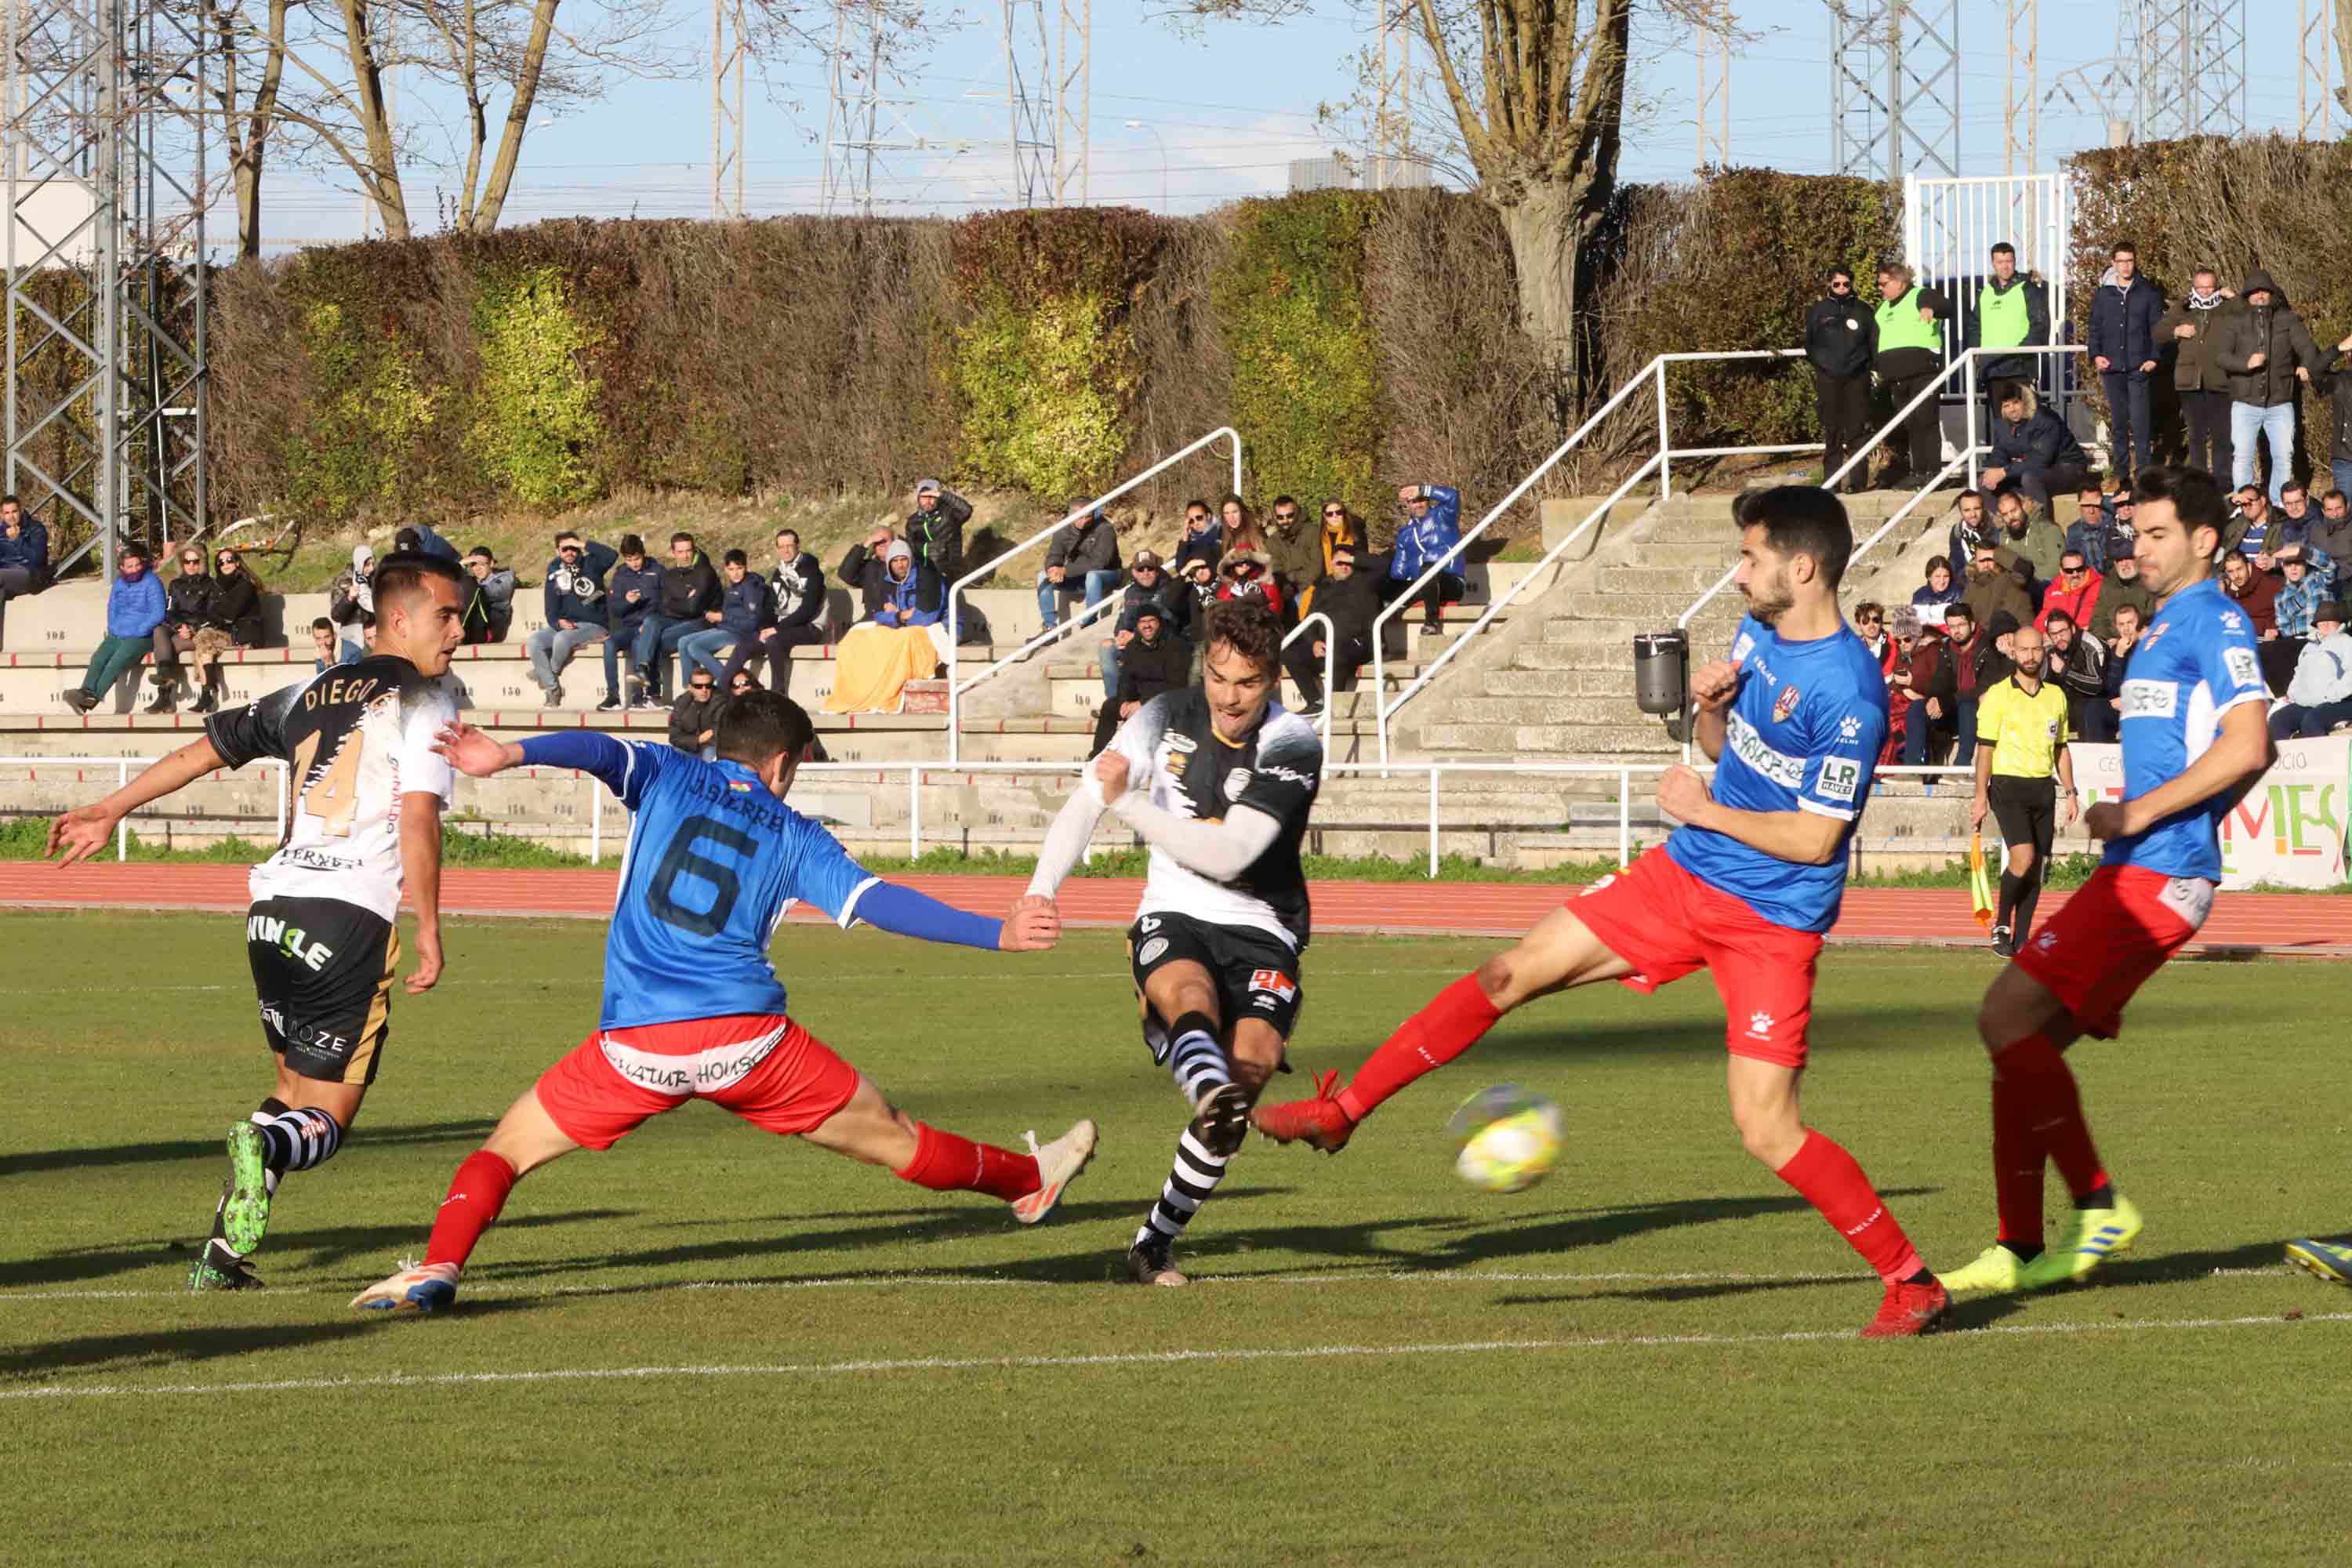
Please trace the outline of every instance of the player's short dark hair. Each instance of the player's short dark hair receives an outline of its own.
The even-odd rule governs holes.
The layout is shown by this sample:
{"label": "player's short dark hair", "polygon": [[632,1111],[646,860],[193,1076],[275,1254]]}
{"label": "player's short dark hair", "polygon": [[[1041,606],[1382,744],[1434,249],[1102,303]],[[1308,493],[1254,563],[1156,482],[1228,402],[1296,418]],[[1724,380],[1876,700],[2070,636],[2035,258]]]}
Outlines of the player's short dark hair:
{"label": "player's short dark hair", "polygon": [[471,582],[457,563],[420,551],[397,551],[378,559],[373,581],[373,597],[380,618],[425,590],[426,580],[433,577],[448,583],[458,589],[461,601]]}
{"label": "player's short dark hair", "polygon": [[1853,549],[1852,531],[1843,503],[1830,491],[1810,485],[1786,485],[1745,490],[1735,500],[1734,517],[1739,528],[1762,527],[1768,546],[1780,555],[1804,554],[1814,562],[1827,586],[1833,591],[1838,586]]}
{"label": "player's short dark hair", "polygon": [[758,768],[779,755],[797,761],[808,752],[815,739],[814,725],[804,709],[782,693],[762,689],[730,698],[721,711],[714,739],[717,757]]}
{"label": "player's short dark hair", "polygon": [[739,548],[727,551],[722,558],[722,564],[748,567],[749,563],[747,553]]}
{"label": "player's short dark hair", "polygon": [[2210,529],[2220,534],[2229,516],[2229,501],[2216,478],[2207,471],[2182,464],[2146,467],[2135,476],[2133,493],[2137,503],[2170,500],[2185,530]]}
{"label": "player's short dark hair", "polygon": [[1208,609],[1202,646],[1205,652],[1222,642],[1272,677],[1278,666],[1282,633],[1278,621],[1261,601],[1252,600],[1220,600]]}

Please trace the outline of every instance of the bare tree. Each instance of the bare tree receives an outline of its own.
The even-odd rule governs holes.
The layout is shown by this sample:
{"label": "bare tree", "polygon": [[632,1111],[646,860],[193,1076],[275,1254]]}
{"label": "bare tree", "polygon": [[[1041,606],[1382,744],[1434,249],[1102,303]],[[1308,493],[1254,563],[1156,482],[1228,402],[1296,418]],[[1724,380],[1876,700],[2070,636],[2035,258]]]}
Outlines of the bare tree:
{"label": "bare tree", "polygon": [[[284,82],[290,0],[205,0],[211,27],[219,43],[220,73],[205,83],[216,96],[209,110],[223,125],[236,214],[239,259],[257,258],[261,249],[261,188],[267,152],[278,118],[278,103]],[[257,22],[248,14],[258,11]]]}

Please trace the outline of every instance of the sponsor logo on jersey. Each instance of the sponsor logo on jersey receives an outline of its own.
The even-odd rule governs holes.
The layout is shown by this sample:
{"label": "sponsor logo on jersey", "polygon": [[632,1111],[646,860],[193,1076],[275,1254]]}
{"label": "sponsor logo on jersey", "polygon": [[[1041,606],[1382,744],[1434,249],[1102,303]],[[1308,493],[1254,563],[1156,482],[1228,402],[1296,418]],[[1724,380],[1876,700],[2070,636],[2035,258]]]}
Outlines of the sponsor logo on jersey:
{"label": "sponsor logo on jersey", "polygon": [[1801,699],[1801,689],[1791,683],[1782,688],[1775,702],[1772,715],[1774,723],[1785,722],[1793,712]]}
{"label": "sponsor logo on jersey", "polygon": [[1769,1013],[1759,1010],[1751,1013],[1748,1032],[1748,1037],[1757,1039],[1769,1039],[1776,1020]]}
{"label": "sponsor logo on jersey", "polygon": [[282,920],[266,915],[253,915],[248,917],[248,942],[258,942],[274,947],[289,961],[300,963],[313,973],[320,972],[333,955],[333,950],[321,943],[310,940],[307,931],[299,927],[290,927]]}
{"label": "sponsor logo on jersey", "polygon": [[[1297,987],[1294,981],[1278,970],[1258,968],[1250,976],[1249,988],[1255,994],[1286,1003],[1296,998]],[[1276,1004],[1274,1000],[1258,1004],[1271,1008]]]}
{"label": "sponsor logo on jersey", "polygon": [[1754,647],[1754,638],[1752,634],[1743,632],[1735,642],[1730,652],[1730,660],[1736,664],[1745,659]]}
{"label": "sponsor logo on jersey", "polygon": [[2226,611],[2221,617],[2221,624],[2224,630],[2234,632],[2242,629],[2246,624],[2242,616],[2235,611]]}
{"label": "sponsor logo on jersey", "polygon": [[647,1050],[608,1036],[600,1036],[600,1049],[607,1061],[622,1078],[650,1091],[676,1098],[713,1093],[742,1080],[780,1045],[788,1026],[779,1025],[768,1034],[751,1040],[711,1047],[698,1052],[672,1055]]}
{"label": "sponsor logo on jersey", "polygon": [[1804,768],[1803,761],[1771,748],[1744,717],[1735,712],[1728,721],[1727,736],[1732,751],[1742,763],[1769,780],[1792,790],[1801,787]]}
{"label": "sponsor logo on jersey", "polygon": [[1858,760],[1847,758],[1832,757],[1824,759],[1815,792],[1823,799],[1852,803],[1857,795],[1862,769]]}
{"label": "sponsor logo on jersey", "polygon": [[1172,751],[1190,753],[1196,749],[1197,742],[1191,737],[1181,732],[1170,732],[1163,736],[1165,744]]}
{"label": "sponsor logo on jersey", "polygon": [[1302,787],[1311,787],[1315,781],[1311,774],[1286,766],[1261,763],[1257,770],[1259,775],[1286,782]]}
{"label": "sponsor logo on jersey", "polygon": [[2170,719],[2175,715],[2178,698],[2178,688],[2172,681],[2152,679],[2126,679],[2121,689],[2122,719],[2141,718]]}
{"label": "sponsor logo on jersey", "polygon": [[1148,936],[1157,931],[1161,924],[1160,917],[1153,915],[1145,915],[1139,921],[1139,929]]}
{"label": "sponsor logo on jersey", "polygon": [[2225,665],[2233,681],[2241,687],[2260,684],[2261,680],[2257,655],[2253,649],[2235,647],[2223,649]]}
{"label": "sponsor logo on jersey", "polygon": [[1223,789],[1228,799],[1237,799],[1248,787],[1253,778],[1252,770],[1245,768],[1236,768],[1228,773],[1224,781]]}
{"label": "sponsor logo on jersey", "polygon": [[1158,960],[1169,949],[1170,940],[1164,937],[1154,937],[1147,942],[1137,954],[1137,962],[1139,965],[1147,967]]}

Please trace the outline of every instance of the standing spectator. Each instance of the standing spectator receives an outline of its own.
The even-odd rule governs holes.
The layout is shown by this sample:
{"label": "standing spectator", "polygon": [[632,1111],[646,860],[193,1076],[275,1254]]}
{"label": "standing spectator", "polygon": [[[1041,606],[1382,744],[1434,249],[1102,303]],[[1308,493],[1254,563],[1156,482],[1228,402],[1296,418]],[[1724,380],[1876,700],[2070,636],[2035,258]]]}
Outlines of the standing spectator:
{"label": "standing spectator", "polygon": [[350,628],[341,644],[344,662],[352,662],[363,655],[359,637],[363,623],[373,617],[373,578],[375,563],[374,551],[363,542],[352,548],[350,567],[336,576],[330,587],[330,617],[338,626]]}
{"label": "standing spectator", "polygon": [[[1923,624],[1909,651],[1907,673],[1904,684],[1912,700],[1906,712],[1901,757],[1904,766],[1927,765],[1932,754],[1940,754],[1943,742],[1952,734],[1957,720],[1955,665],[1946,634],[1956,626],[1949,617],[1941,627]],[[1965,619],[1967,607],[1957,604],[1949,607],[1955,616]]]}
{"label": "standing spectator", "polygon": [[660,570],[658,601],[641,625],[635,646],[635,679],[640,687],[638,705],[658,705],[666,689],[669,657],[694,633],[716,625],[719,618],[720,580],[691,533],[677,531],[671,536],[669,563]]}
{"label": "standing spectator", "polygon": [[951,491],[946,490],[938,479],[919,479],[914,497],[914,509],[907,518],[906,537],[917,556],[931,565],[944,582],[951,584],[963,574],[963,531],[972,514],[971,503]]}
{"label": "standing spectator", "polygon": [[1147,609],[1157,612],[1162,629],[1172,640],[1185,641],[1192,597],[1166,575],[1157,553],[1147,549],[1137,552],[1131,570],[1132,580],[1122,592],[1120,603],[1113,615],[1114,631],[1100,643],[1098,660],[1108,702],[1118,691],[1120,653],[1135,639],[1139,616]]}
{"label": "standing spectator", "polygon": [[2336,564],[2340,575],[2346,563],[2352,563],[2352,498],[2340,489],[2331,489],[2320,497],[2320,520],[2314,527],[2308,542],[2313,547],[2322,551]]}
{"label": "standing spectator", "polygon": [[1350,513],[1342,501],[1332,498],[1322,504],[1319,541],[1319,574],[1328,575],[1337,554],[1346,552],[1360,565],[1369,555],[1368,538],[1363,524]]}
{"label": "standing spectator", "polygon": [[1402,487],[1397,494],[1408,516],[1400,527],[1391,554],[1391,564],[1381,589],[1384,603],[1402,597],[1423,573],[1436,569],[1415,600],[1425,607],[1425,628],[1433,635],[1442,630],[1444,604],[1461,601],[1466,585],[1454,569],[1461,563],[1455,553],[1461,542],[1459,491],[1452,488],[1422,484]]}
{"label": "standing spectator", "polygon": [[1996,491],[2021,490],[2042,518],[2055,521],[2050,504],[2053,494],[2082,484],[2089,470],[2088,458],[2067,426],[2053,412],[2041,407],[2030,384],[2009,381],[1997,387],[2000,415],[1992,426],[1990,462],[1979,475],[1983,486]]}
{"label": "standing spectator", "polygon": [[[2044,513],[2028,509],[2019,490],[2001,490],[1996,500],[1996,511],[2001,526],[1997,540],[2030,599],[2037,596],[2055,576],[2063,551],[2063,534]],[[2030,613],[2020,616],[2021,624],[2032,618]]]}
{"label": "standing spectator", "polygon": [[1284,611],[1280,587],[1272,576],[1268,559],[1262,552],[1239,550],[1229,552],[1221,563],[1216,598],[1222,601],[1256,599],[1280,622]]}
{"label": "standing spectator", "polygon": [[1302,633],[1283,653],[1282,663],[1301,693],[1303,715],[1318,714],[1326,702],[1323,676],[1328,658],[1338,690],[1353,690],[1358,669],[1372,656],[1372,626],[1381,608],[1379,576],[1359,570],[1353,553],[1343,551],[1335,554],[1329,573],[1311,589],[1311,610],[1302,607],[1301,617],[1314,612],[1328,616],[1332,626]]}
{"label": "standing spectator", "polygon": [[504,642],[512,624],[512,600],[518,584],[513,570],[499,565],[489,546],[478,543],[466,553],[462,565],[475,582],[468,593],[464,616],[464,642],[470,645]]}
{"label": "standing spectator", "polygon": [[1275,575],[1286,600],[1295,605],[1323,573],[1321,528],[1307,523],[1294,498],[1281,494],[1274,502],[1268,531],[1268,548]]}
{"label": "standing spectator", "polygon": [[2227,312],[2217,324],[2215,352],[2230,380],[2233,483],[2242,487],[2256,479],[2256,437],[2267,444],[2270,468],[2269,497],[2275,505],[2293,468],[2296,383],[2310,383],[2325,363],[2304,321],[2265,269],[2254,268],[2246,278],[2239,307]]}
{"label": "standing spectator", "polygon": [[1139,608],[1131,639],[1118,653],[1118,684],[1098,710],[1093,749],[1097,754],[1108,747],[1118,725],[1153,698],[1188,684],[1192,653],[1183,640],[1168,632],[1158,600],[1147,600]]}
{"label": "standing spectator", "polygon": [[1090,610],[1119,586],[1121,563],[1115,527],[1100,508],[1090,508],[1084,500],[1074,500],[1064,515],[1076,520],[1053,536],[1047,546],[1045,564],[1037,580],[1037,601],[1044,629],[1058,627],[1071,600],[1083,596],[1085,607]]}
{"label": "standing spectator", "polygon": [[2346,633],[2346,611],[2343,604],[2331,600],[2321,603],[2315,616],[2315,635],[2304,645],[2285,692],[2285,702],[2270,715],[2270,733],[2274,741],[2324,737],[2340,725],[2352,724],[2352,636]]}
{"label": "standing spectator", "polygon": [[[1817,416],[1823,434],[1823,484],[1828,483],[1868,437],[1870,418],[1870,370],[1875,352],[1875,320],[1855,293],[1852,270],[1836,265],[1827,274],[1825,297],[1810,306],[1804,323],[1804,353],[1813,373]],[[1857,470],[1840,480],[1841,489],[1854,493],[1863,488],[1864,474]]]}
{"label": "standing spectator", "polygon": [[314,648],[313,674],[324,672],[327,668],[352,661],[346,658],[333,623],[327,616],[314,618],[310,628]]}
{"label": "standing spectator", "polygon": [[394,551],[418,552],[456,563],[459,562],[459,552],[454,544],[427,523],[417,523],[402,527],[394,534]]}
{"label": "standing spectator", "polygon": [[[2005,241],[1993,245],[1989,254],[1990,276],[1981,284],[1965,317],[1965,347],[1988,351],[2044,345],[2052,342],[2047,290],[2037,276],[2018,271],[2014,246]],[[2000,354],[1989,353],[1977,363],[1976,378],[1986,401],[1979,429],[1999,414],[1999,384],[2014,380],[2032,389],[2041,383],[2041,356],[2025,353]]]}
{"label": "standing spectator", "polygon": [[2090,570],[2081,552],[2070,549],[2063,552],[2056,579],[2046,587],[2035,622],[2046,632],[2053,615],[2063,614],[2076,628],[2088,628],[2094,621],[2105,579]]}
{"label": "standing spectator", "polygon": [[2002,552],[1990,545],[1982,546],[1968,569],[1968,582],[1959,602],[1969,606],[1971,625],[1979,631],[1990,625],[1994,616],[2005,612],[2021,623],[2034,616],[2034,606],[2026,588]]}
{"label": "standing spectator", "polygon": [[180,550],[177,573],[165,585],[165,619],[154,628],[152,674],[157,694],[146,711],[153,715],[173,711],[176,706],[174,688],[182,679],[180,654],[194,650],[198,637],[210,623],[214,586],[203,545],[192,542]]}
{"label": "standing spectator", "polygon": [[1890,613],[1888,626],[1891,662],[1883,668],[1889,689],[1889,734],[1879,760],[1881,766],[1895,766],[1902,763],[1911,710],[1915,704],[1914,687],[1911,676],[1914,651],[1925,630],[1916,610],[1907,605],[1898,605]]}
{"label": "standing spectator", "polygon": [[2175,354],[2174,383],[2185,420],[2187,435],[2186,463],[2220,477],[2233,472],[2230,379],[2214,349],[2221,310],[2236,298],[2232,291],[2220,288],[2217,271],[2202,266],[2193,272],[2189,295],[2158,322],[2158,345],[2171,347]]}
{"label": "standing spectator", "polygon": [[[1876,281],[1881,301],[1874,312],[1874,368],[1888,395],[1893,413],[1903,416],[1904,424],[1886,437],[1890,458],[1877,482],[1881,489],[1914,489],[1938,473],[1943,467],[1939,397],[1920,395],[1941,380],[1944,371],[1941,321],[1951,317],[1949,303],[1937,292],[1916,284],[1911,266],[1889,262],[1877,268]],[[1919,402],[1906,416],[1902,413],[1916,397]]]}
{"label": "standing spectator", "polygon": [[2091,625],[2092,633],[2111,647],[2120,634],[2118,613],[2126,607],[2133,611],[2137,628],[2144,629],[2153,614],[2154,597],[2139,578],[2136,555],[2125,554],[2116,557],[2104,583]]}
{"label": "standing spectator", "polygon": [[0,496],[0,606],[12,597],[31,595],[44,590],[50,583],[49,548],[46,527],[25,511],[16,495]]}
{"label": "standing spectator", "polygon": [[2157,329],[2166,311],[2165,296],[2152,280],[2137,276],[2136,249],[2130,243],[2118,243],[2111,251],[2111,266],[2101,279],[2091,305],[2088,344],[2109,404],[2112,467],[2120,483],[2127,488],[2135,473],[2151,464],[2150,377],[2158,367],[2159,349]]}
{"label": "standing spectator", "polygon": [[1188,576],[1192,562],[1199,561],[1206,564],[1213,578],[1223,552],[1220,528],[1205,500],[1195,499],[1185,503],[1185,529],[1173,555],[1173,569],[1180,578]]}
{"label": "standing spectator", "polygon": [[648,561],[641,535],[625,532],[618,542],[619,561],[612,570],[607,596],[609,620],[604,657],[605,690],[597,710],[612,712],[629,701],[635,706],[656,706],[637,678],[633,658],[635,642],[646,619],[658,605],[661,582],[659,571]]}
{"label": "standing spectator", "polygon": [[1940,555],[1928,560],[1924,584],[1912,594],[1910,603],[1922,626],[1941,626],[1948,606],[1960,598],[1962,587],[1956,578],[1949,560]]}
{"label": "standing spectator", "polygon": [[[2330,469],[2336,494],[2352,493],[2352,334],[2348,334],[2331,351],[2322,370],[2331,405]],[[0,500],[0,521],[5,520],[7,503]],[[5,597],[5,576],[0,576],[0,598]]]}
{"label": "standing spectator", "polygon": [[79,713],[88,714],[122,673],[134,668],[151,650],[153,633],[165,621],[167,593],[152,573],[144,548],[128,542],[118,552],[118,577],[110,584],[105,635],[95,651],[81,685],[63,691],[63,700]]}
{"label": "standing spectator", "polygon": [[[740,668],[744,654],[757,646],[760,633],[772,625],[773,608],[766,579],[749,571],[747,553],[740,549],[727,551],[722,559],[723,584],[718,621],[705,629],[690,633],[679,645],[680,658],[711,673],[715,679],[723,680]],[[721,661],[722,648],[738,657],[733,664]]]}
{"label": "standing spectator", "polygon": [[1989,541],[1996,542],[1995,525],[1989,517],[1987,500],[1983,491],[1972,489],[1962,490],[1956,502],[1957,520],[1950,527],[1946,558],[1960,570],[1974,558],[1979,547]]}
{"label": "standing spectator", "polygon": [[554,536],[555,553],[545,569],[542,592],[545,624],[525,640],[533,679],[552,707],[562,704],[561,674],[579,648],[605,639],[610,630],[606,578],[621,559],[615,550],[567,529]]}
{"label": "standing spectator", "polygon": [[2119,733],[2122,690],[2130,660],[2147,624],[2147,611],[2139,604],[2126,602],[2103,605],[2103,612],[2113,615],[2112,633],[2106,643],[2104,689],[2110,729]]}
{"label": "standing spectator", "polygon": [[2044,678],[2045,644],[2041,631],[2026,626],[2016,633],[2017,668],[1987,688],[1979,711],[1972,827],[1979,826],[1987,813],[1994,815],[2007,850],[1992,936],[1994,952],[2011,956],[2030,936],[2033,913],[2046,873],[2059,806],[2052,773],[2063,787],[2065,816],[2071,825],[2079,808],[2067,746],[2071,737],[2066,697]]}
{"label": "standing spectator", "polygon": [[2046,666],[2048,679],[2062,689],[2066,700],[2070,729],[2077,738],[2095,743],[2116,739],[2112,711],[2105,704],[2105,648],[2095,638],[2084,633],[2079,623],[2062,608],[2050,612],[2044,631],[2047,641]]}
{"label": "standing spectator", "polygon": [[2280,584],[2268,572],[2256,570],[2253,561],[2243,553],[2232,552],[2224,559],[2223,591],[2246,616],[2258,641],[2273,641],[2278,636],[2275,614],[2275,603]]}
{"label": "standing spectator", "polygon": [[715,735],[717,714],[720,705],[715,676],[708,670],[688,666],[681,692],[671,708],[668,724],[669,742],[677,750],[699,757]]}
{"label": "standing spectator", "polygon": [[751,641],[738,644],[721,679],[731,687],[735,675],[764,657],[768,662],[769,684],[779,692],[789,689],[791,648],[823,646],[827,635],[823,622],[826,592],[824,575],[815,557],[802,551],[797,531],[788,528],[779,530],[774,540],[777,564],[767,579],[772,620]]}

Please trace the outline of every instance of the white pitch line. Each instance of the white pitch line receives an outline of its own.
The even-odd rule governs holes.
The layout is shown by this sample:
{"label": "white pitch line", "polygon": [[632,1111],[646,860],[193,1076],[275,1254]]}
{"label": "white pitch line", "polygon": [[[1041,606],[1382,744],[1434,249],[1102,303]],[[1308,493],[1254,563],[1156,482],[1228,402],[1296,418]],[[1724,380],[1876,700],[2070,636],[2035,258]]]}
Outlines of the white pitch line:
{"label": "white pitch line", "polygon": [[[1216,1349],[1025,1357],[938,1357],[769,1364],[662,1365],[270,1380],[236,1383],[64,1387],[0,1390],[0,1401],[129,1396],[202,1395],[381,1388],[452,1387],[626,1380],[810,1377],[924,1372],[1076,1369],[1201,1363],[1424,1356],[1619,1349],[1729,1347],[1853,1340],[1852,1331],[1801,1331],[1775,1334],[1606,1336],[1379,1345],[1337,1344],[1298,1348]],[[1958,1334],[2016,1335],[2199,1331],[2279,1326],[2297,1322],[2352,1322],[2352,1311],[2291,1318],[2273,1316],[1988,1326]]]}

